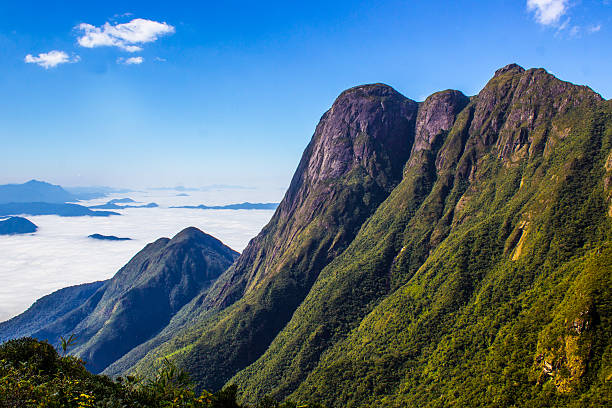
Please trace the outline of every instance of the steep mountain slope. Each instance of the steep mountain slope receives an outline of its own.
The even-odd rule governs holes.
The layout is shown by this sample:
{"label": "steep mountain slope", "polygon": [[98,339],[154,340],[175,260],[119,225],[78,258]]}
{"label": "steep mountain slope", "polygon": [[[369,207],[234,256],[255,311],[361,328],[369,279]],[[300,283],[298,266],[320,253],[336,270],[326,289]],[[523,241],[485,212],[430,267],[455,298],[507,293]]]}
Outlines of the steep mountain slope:
{"label": "steep mountain slope", "polygon": [[307,294],[322,269],[348,246],[364,222],[399,182],[414,139],[414,124],[418,105],[385,85],[375,84],[353,88],[342,93],[322,118],[304,154],[287,192],[270,222],[251,242],[232,267],[222,275],[208,293],[190,306],[190,314],[200,316],[172,335],[172,339],[148,354],[136,367],[136,371],[146,373],[154,369],[162,356],[168,356],[190,372],[201,388],[216,389],[238,371],[256,360],[286,323]]}
{"label": "steep mountain slope", "polygon": [[171,239],[162,238],[148,245],[141,251],[112,278],[106,282],[79,306],[32,333],[32,337],[56,342],[60,336],[75,335],[78,341],[74,353],[85,360],[91,372],[99,372],[131,349],[152,337],[168,323],[173,315],[196,295],[207,289],[215,279],[232,264],[238,254],[214,238],[195,228],[187,228]]}
{"label": "steep mountain slope", "polygon": [[229,381],[238,384],[246,401],[267,394],[319,400],[330,406],[537,406],[606,404],[601,394],[610,395],[611,354],[610,293],[612,265],[611,231],[612,106],[589,89],[562,82],[540,69],[526,70],[512,64],[496,72],[486,87],[461,110],[466,101],[453,91],[432,95],[419,109],[415,144],[400,184],[370,218],[347,250],[326,267],[302,304],[262,357]]}

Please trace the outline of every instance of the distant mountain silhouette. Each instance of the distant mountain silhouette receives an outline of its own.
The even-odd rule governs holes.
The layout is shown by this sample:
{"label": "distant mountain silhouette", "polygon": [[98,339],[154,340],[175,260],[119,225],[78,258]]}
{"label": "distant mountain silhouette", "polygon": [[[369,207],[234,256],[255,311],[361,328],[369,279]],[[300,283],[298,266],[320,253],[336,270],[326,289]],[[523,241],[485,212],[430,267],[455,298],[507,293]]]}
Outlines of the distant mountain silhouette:
{"label": "distant mountain silhouette", "polygon": [[73,201],[77,201],[78,197],[63,189],[61,186],[35,180],[31,180],[22,184],[14,184],[0,185],[0,203],[17,203],[34,202],[63,203]]}
{"label": "distant mountain silhouette", "polygon": [[90,235],[87,237],[90,238],[100,240],[118,241],[122,241],[131,240],[131,238],[118,237],[113,235],[107,235],[97,234],[98,233]]}
{"label": "distant mountain silhouette", "polygon": [[136,201],[130,198],[123,198],[119,199],[113,199],[107,202],[107,204],[111,204],[126,203],[132,203],[136,202]]}
{"label": "distant mountain silhouette", "polygon": [[[109,200],[106,204],[90,206],[87,208],[94,209],[114,209],[137,208],[156,208],[160,206],[156,203],[149,203],[145,205],[119,205],[115,203],[122,202],[135,202],[130,199]],[[131,200],[129,201],[123,201],[125,200]]]}
{"label": "distant mountain silhouette", "polygon": [[204,205],[192,206],[174,206],[169,208],[175,208],[198,209],[212,209],[216,210],[220,209],[241,210],[241,209],[252,210],[273,210],[278,207],[279,203],[255,203],[245,202],[243,203],[231,204],[227,205],[217,206],[208,206]]}
{"label": "distant mountain silhouette", "polygon": [[92,187],[65,187],[64,189],[70,193],[75,196],[80,200],[89,200],[101,198],[105,197],[112,193],[119,193],[117,194],[127,193],[133,191],[128,189],[118,189],[110,187],[102,186],[96,186]]}
{"label": "distant mountain silhouette", "polygon": [[68,217],[75,216],[101,216],[120,215],[119,213],[108,211],[93,211],[87,207],[76,204],[46,203],[44,202],[24,202],[22,203],[10,203],[0,204],[0,216],[23,215],[56,215]]}
{"label": "distant mountain silhouette", "polygon": [[5,220],[0,220],[0,235],[9,235],[31,233],[36,232],[38,228],[35,224],[24,218],[20,217],[12,217]]}

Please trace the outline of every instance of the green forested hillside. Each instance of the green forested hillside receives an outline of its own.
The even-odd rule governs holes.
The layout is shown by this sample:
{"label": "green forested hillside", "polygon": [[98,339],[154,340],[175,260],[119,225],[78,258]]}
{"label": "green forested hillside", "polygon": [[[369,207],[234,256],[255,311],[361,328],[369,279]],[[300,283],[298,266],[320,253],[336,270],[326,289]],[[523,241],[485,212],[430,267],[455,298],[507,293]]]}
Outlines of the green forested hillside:
{"label": "green forested hillside", "polygon": [[[440,130],[441,147],[427,155],[412,155],[406,167],[404,179],[368,221],[348,249],[325,269],[292,319],[259,360],[230,380],[244,390],[244,399],[268,393],[280,397],[309,397],[332,406],[554,406],[559,405],[600,406],[610,394],[610,334],[612,252],[610,246],[610,181],[612,137],[612,105],[585,88],[564,83],[541,70],[525,71],[513,65],[499,72],[458,116],[450,131]],[[428,100],[421,106],[417,126],[424,110],[435,104]],[[435,161],[435,175],[427,171]]]}
{"label": "green forested hillside", "polygon": [[[241,405],[236,400],[236,386],[231,386],[213,393],[205,391],[196,394],[187,374],[168,362],[164,368],[148,379],[133,377],[111,379],[105,376],[92,374],[86,369],[82,360],[68,355],[60,355],[50,344],[26,337],[12,340],[0,345],[0,408],[32,408],[36,407],[55,408],[126,408],[270,408],[323,408],[316,404],[301,404],[290,402],[279,403],[269,398],[262,399],[255,405]],[[65,354],[67,344],[64,342],[62,354]]]}

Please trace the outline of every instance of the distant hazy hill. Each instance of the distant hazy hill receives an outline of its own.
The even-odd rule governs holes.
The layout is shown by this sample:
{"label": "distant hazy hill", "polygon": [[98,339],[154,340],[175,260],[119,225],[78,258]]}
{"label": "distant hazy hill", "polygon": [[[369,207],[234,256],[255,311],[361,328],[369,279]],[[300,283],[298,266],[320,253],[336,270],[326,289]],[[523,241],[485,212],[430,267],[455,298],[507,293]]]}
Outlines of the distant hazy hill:
{"label": "distant hazy hill", "polygon": [[231,204],[227,205],[217,206],[208,206],[204,205],[192,206],[175,206],[169,208],[175,208],[198,209],[213,209],[217,210],[222,209],[239,210],[243,209],[248,210],[273,210],[278,207],[279,203],[255,203],[245,202],[243,203]]}
{"label": "distant hazy hill", "polygon": [[[131,202],[135,202],[130,199],[114,199],[107,202],[107,203],[99,205],[90,206],[87,208],[94,209],[114,209],[137,208],[156,208],[160,206],[156,203],[150,203],[143,205],[119,205],[116,203]],[[131,200],[127,202],[126,200]]]}
{"label": "distant hazy hill", "polygon": [[107,202],[107,204],[111,204],[126,203],[132,203],[136,202],[132,199],[130,198],[122,198],[118,199],[113,199]]}
{"label": "distant hazy hill", "polygon": [[110,187],[100,186],[96,186],[92,187],[65,187],[65,190],[77,197],[81,200],[89,200],[101,198],[105,197],[110,194],[115,193],[127,193],[133,191],[128,189],[119,189]]}
{"label": "distant hazy hill", "polygon": [[36,232],[38,228],[35,224],[28,220],[24,218],[20,217],[12,217],[5,220],[0,220],[0,235],[11,235],[18,234],[31,233]]}
{"label": "distant hazy hill", "polygon": [[118,241],[122,241],[131,240],[131,238],[127,238],[119,237],[112,235],[107,235],[97,234],[98,233],[90,235],[87,237],[90,238],[99,240]]}
{"label": "distant hazy hill", "polygon": [[58,185],[53,185],[48,183],[35,180],[31,180],[23,184],[14,184],[0,185],[0,203],[14,203],[35,202],[58,203],[62,203],[79,200],[76,196],[68,192]]}
{"label": "distant hazy hill", "polygon": [[0,204],[0,216],[21,215],[56,215],[68,217],[79,216],[91,216],[104,217],[112,215],[120,215],[119,213],[108,211],[93,211],[87,207],[76,204],[68,204],[52,203],[36,202],[28,203],[24,202],[22,203],[10,203]]}

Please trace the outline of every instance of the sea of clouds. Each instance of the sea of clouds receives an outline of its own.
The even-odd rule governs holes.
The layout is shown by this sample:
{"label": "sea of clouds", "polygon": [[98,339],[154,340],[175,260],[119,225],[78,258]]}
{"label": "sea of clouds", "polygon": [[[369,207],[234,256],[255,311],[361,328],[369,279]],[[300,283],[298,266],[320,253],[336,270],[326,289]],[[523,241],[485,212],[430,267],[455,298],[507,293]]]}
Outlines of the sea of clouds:
{"label": "sea of clouds", "polygon": [[[120,216],[94,217],[26,216],[40,229],[33,234],[0,237],[0,321],[6,320],[24,311],[37,299],[63,287],[110,278],[140,250],[148,243],[162,237],[172,237],[186,227],[194,226],[219,239],[233,249],[240,252],[271,218],[274,210],[209,210],[168,208],[172,206],[195,205],[222,205],[247,201],[254,202],[279,202],[282,197],[281,190],[264,191],[252,189],[229,188],[197,191],[151,190],[110,195],[104,198],[78,203],[82,205],[98,205],[114,198],[131,198],[141,204],[152,202],[159,204],[160,208],[132,208],[112,211],[121,212]],[[94,233],[132,238],[132,241],[104,241],[87,238]]]}

